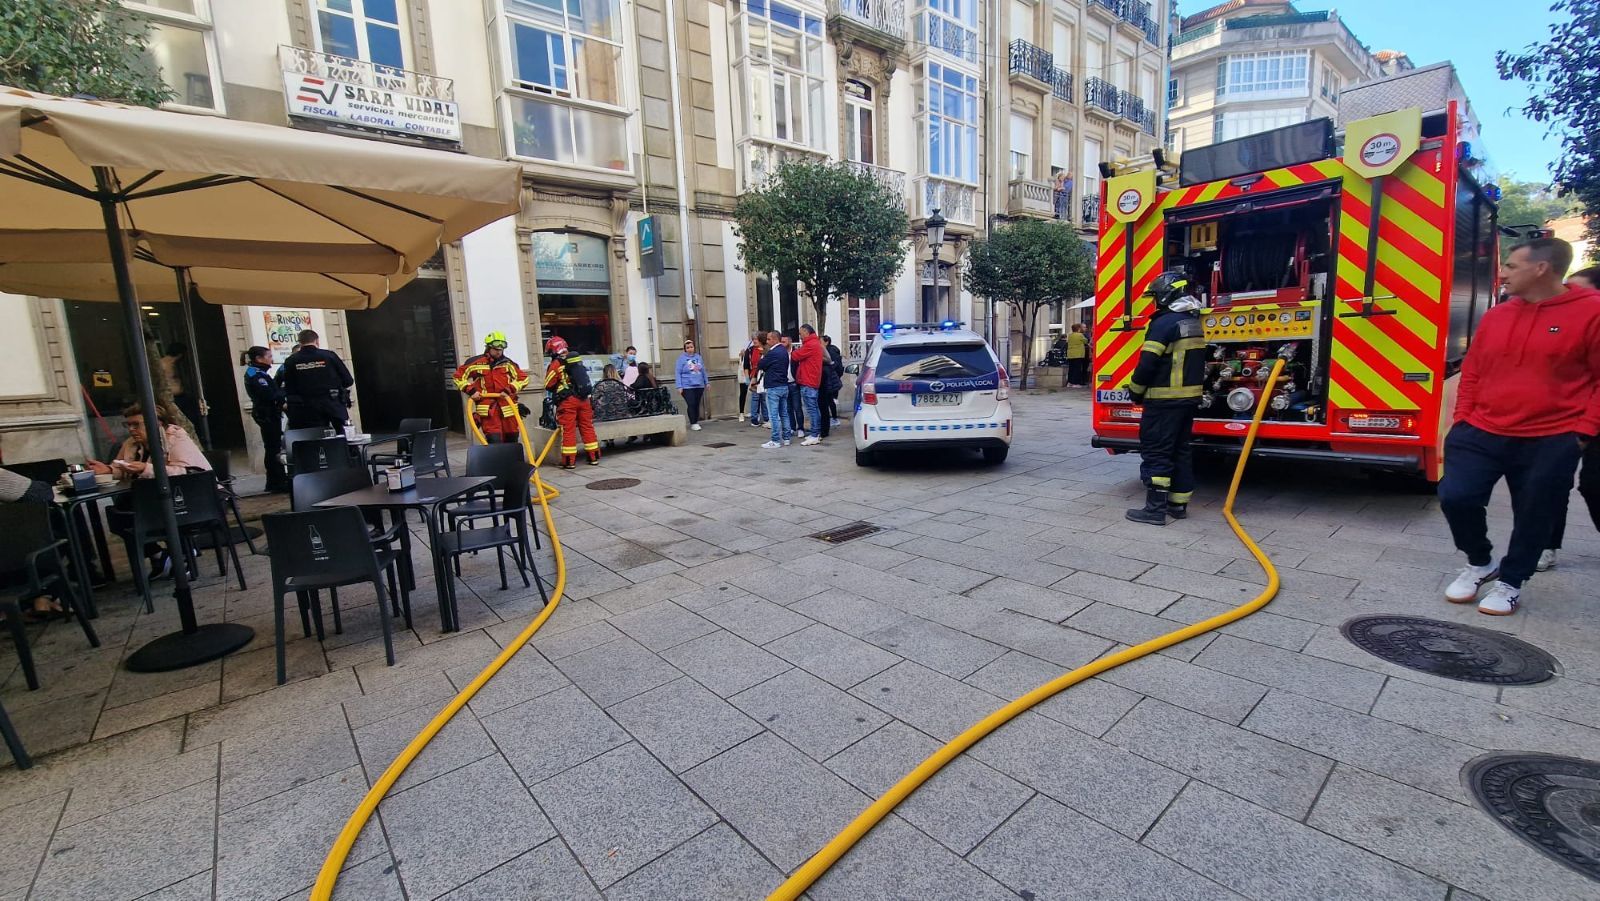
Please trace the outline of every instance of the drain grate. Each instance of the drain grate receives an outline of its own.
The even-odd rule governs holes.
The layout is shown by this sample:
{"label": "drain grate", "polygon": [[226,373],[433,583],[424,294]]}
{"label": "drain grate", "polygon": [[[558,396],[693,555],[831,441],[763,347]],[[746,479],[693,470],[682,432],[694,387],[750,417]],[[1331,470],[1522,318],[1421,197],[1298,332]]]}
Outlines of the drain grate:
{"label": "drain grate", "polygon": [[714,442],[703,445],[708,448],[719,449],[737,446],[732,442]]}
{"label": "drain grate", "polygon": [[1341,631],[1352,643],[1379,658],[1408,668],[1459,681],[1504,685],[1524,685],[1542,682],[1552,677],[1556,667],[1556,660],[1538,647],[1499,632],[1424,618],[1393,615],[1374,615],[1353,618],[1342,624]]}
{"label": "drain grate", "polygon": [[857,521],[846,525],[812,534],[807,537],[830,543],[842,543],[850,541],[883,531],[884,529],[871,523],[863,521]]}
{"label": "drain grate", "polygon": [[1589,878],[1600,881],[1600,763],[1575,758],[1540,754],[1488,754],[1468,762],[1462,772],[1462,780],[1483,810],[1512,833],[1541,852]]}
{"label": "drain grate", "polygon": [[591,490],[616,490],[634,487],[640,484],[640,480],[635,478],[609,478],[588,482],[585,487]]}

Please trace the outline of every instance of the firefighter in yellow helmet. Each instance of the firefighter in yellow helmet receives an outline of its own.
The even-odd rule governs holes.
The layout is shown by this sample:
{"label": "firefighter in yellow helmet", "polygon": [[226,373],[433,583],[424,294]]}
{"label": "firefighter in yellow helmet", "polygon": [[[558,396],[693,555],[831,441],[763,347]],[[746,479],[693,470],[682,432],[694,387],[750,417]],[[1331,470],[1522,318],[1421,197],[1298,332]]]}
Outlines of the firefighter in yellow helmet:
{"label": "firefighter in yellow helmet", "polygon": [[492,331],[484,337],[484,352],[461,363],[454,374],[454,385],[472,400],[472,415],[489,443],[519,441],[518,414],[518,393],[529,385],[530,377],[518,364],[504,354],[509,341],[502,331]]}

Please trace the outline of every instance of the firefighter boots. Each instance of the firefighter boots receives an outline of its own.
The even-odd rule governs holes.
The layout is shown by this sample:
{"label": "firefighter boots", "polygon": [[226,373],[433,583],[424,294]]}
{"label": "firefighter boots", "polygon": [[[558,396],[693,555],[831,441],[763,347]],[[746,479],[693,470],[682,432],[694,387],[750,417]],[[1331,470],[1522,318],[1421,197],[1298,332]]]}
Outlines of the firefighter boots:
{"label": "firefighter boots", "polygon": [[1164,526],[1169,508],[1167,490],[1155,488],[1148,488],[1145,506],[1141,509],[1131,509],[1126,511],[1126,518],[1131,521],[1154,525]]}
{"label": "firefighter boots", "polygon": [[1169,502],[1167,509],[1167,514],[1174,519],[1186,519],[1188,503],[1183,503]]}
{"label": "firefighter boots", "polygon": [[589,451],[587,462],[589,466],[598,466],[600,463],[600,456],[598,451]]}
{"label": "firefighter boots", "polygon": [[563,455],[560,467],[565,470],[572,470],[576,468],[576,455]]}

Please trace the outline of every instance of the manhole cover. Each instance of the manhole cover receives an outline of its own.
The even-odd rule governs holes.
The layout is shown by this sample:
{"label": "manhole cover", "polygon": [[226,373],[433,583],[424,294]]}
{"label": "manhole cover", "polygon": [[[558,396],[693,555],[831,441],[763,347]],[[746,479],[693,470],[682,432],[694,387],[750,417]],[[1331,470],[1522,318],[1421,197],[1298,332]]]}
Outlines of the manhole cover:
{"label": "manhole cover", "polygon": [[615,490],[633,487],[640,484],[640,480],[633,478],[610,478],[592,481],[586,484],[587,488],[593,490]]}
{"label": "manhole cover", "polygon": [[1488,754],[1470,761],[1463,770],[1463,780],[1481,808],[1512,833],[1550,857],[1592,879],[1600,881],[1600,763],[1575,758],[1540,754]]}
{"label": "manhole cover", "polygon": [[1341,626],[1342,634],[1355,645],[1380,658],[1408,668],[1460,681],[1505,685],[1521,685],[1539,683],[1552,677],[1556,666],[1555,659],[1539,648],[1499,632],[1424,618],[1392,615],[1353,617]]}
{"label": "manhole cover", "polygon": [[857,539],[868,535],[883,531],[883,528],[864,521],[859,521],[832,529],[812,534],[808,537],[831,543],[842,543]]}
{"label": "manhole cover", "polygon": [[735,446],[735,443],[731,442],[714,442],[704,445],[708,448],[719,449]]}

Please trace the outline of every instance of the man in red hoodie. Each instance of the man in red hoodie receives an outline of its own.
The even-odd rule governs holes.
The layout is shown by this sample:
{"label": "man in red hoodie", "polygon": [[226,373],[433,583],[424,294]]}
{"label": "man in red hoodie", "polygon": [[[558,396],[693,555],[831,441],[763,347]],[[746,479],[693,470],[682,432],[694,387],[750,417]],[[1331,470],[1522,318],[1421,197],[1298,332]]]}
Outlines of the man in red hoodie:
{"label": "man in red hoodie", "polygon": [[808,324],[800,326],[801,344],[791,350],[791,360],[795,368],[795,380],[799,385],[809,431],[800,443],[804,446],[821,444],[819,421],[820,417],[819,394],[822,377],[823,362],[826,354],[820,339],[813,327]]}
{"label": "man in red hoodie", "polygon": [[[1533,573],[1569,490],[1584,446],[1600,432],[1600,292],[1562,284],[1573,257],[1571,246],[1559,239],[1541,238],[1516,246],[1502,270],[1510,299],[1491,308],[1481,319],[1462,368],[1452,428],[1444,444],[1444,474],[1439,486],[1440,505],[1458,548],[1468,556],[1468,565],[1445,591],[1451,603],[1472,603],[1487,584],[1488,590],[1477,606],[1481,613],[1502,616],[1516,612],[1523,584]],[[1500,478],[1506,479],[1512,500],[1513,527],[1506,555],[1496,564],[1487,530],[1486,507]]]}

